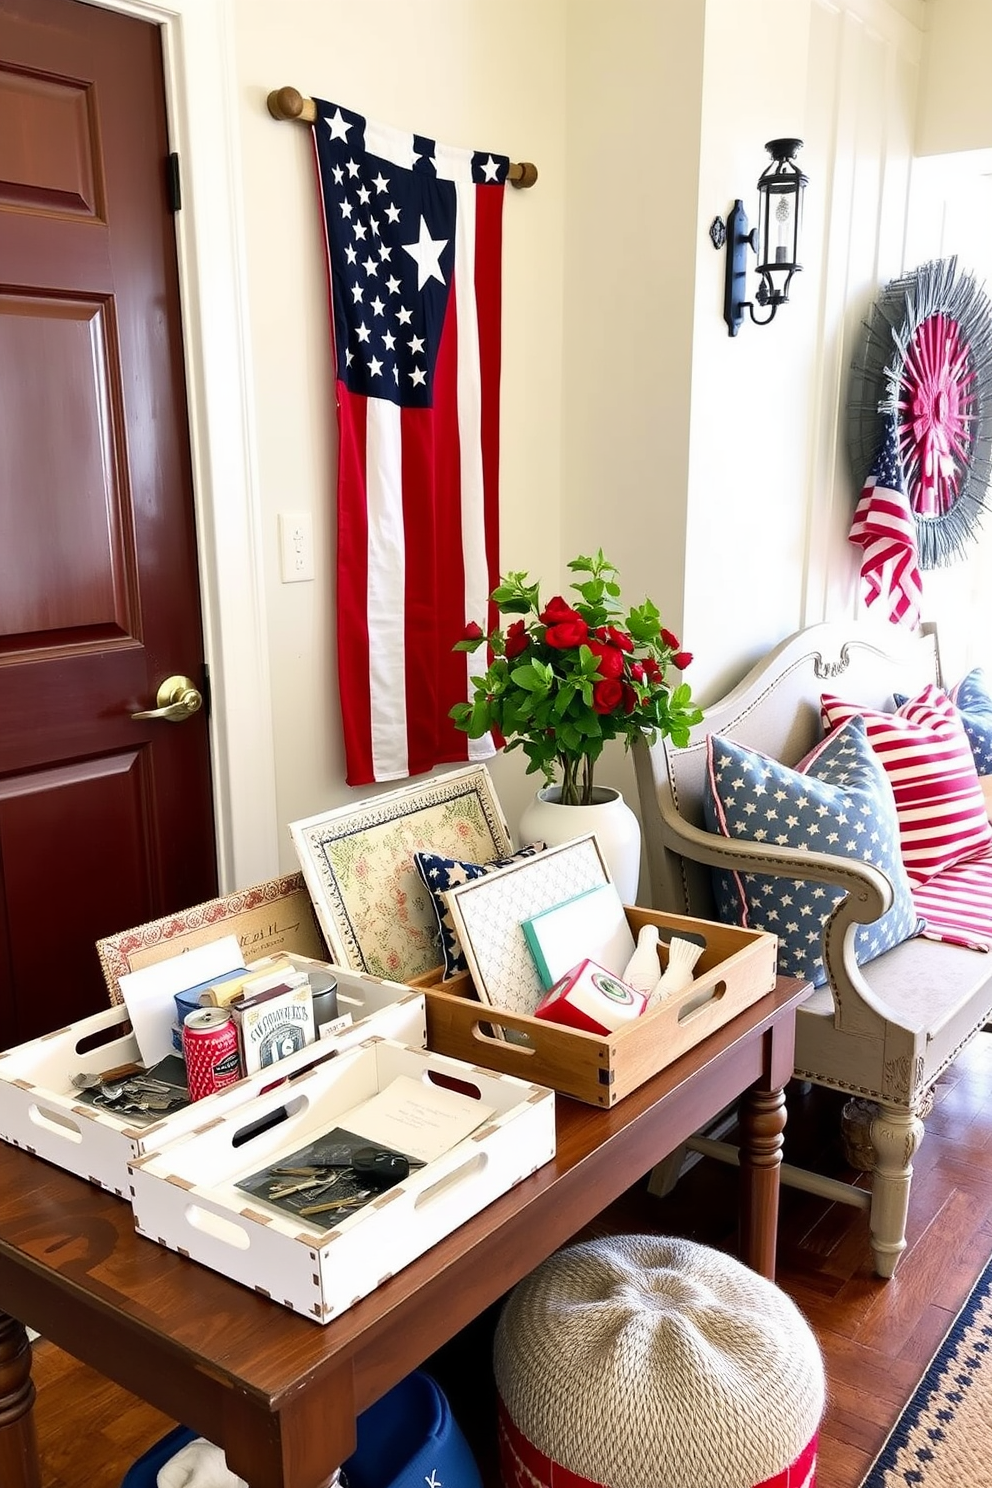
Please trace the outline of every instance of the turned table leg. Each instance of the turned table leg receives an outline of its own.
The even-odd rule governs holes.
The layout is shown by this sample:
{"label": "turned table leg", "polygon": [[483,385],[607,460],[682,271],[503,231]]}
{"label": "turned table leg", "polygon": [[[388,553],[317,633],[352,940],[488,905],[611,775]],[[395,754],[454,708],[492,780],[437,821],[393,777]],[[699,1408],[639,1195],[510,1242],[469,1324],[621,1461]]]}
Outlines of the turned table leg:
{"label": "turned table leg", "polygon": [[739,1155],[741,1171],[740,1220],[740,1253],[743,1260],[760,1274],[774,1282],[775,1275],[778,1212],[784,1127],[786,1123],[786,1103],[783,1089],[764,1090],[753,1087],[743,1098],[740,1110],[741,1140]]}
{"label": "turned table leg", "polygon": [[33,1415],[35,1391],[31,1376],[32,1351],[24,1326],[8,1315],[0,1313],[0,1483],[6,1488],[42,1488]]}

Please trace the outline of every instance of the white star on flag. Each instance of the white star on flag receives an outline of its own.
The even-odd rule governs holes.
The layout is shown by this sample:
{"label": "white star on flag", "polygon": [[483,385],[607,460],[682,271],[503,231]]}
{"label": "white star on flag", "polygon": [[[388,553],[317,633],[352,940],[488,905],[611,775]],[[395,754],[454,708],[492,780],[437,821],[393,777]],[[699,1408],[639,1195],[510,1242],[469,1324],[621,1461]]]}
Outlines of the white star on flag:
{"label": "white star on flag", "polygon": [[423,289],[429,278],[436,278],[441,284],[446,283],[439,264],[440,255],[447,245],[449,239],[433,239],[423,217],[421,217],[419,238],[416,244],[403,244],[403,249],[416,261],[418,268],[418,290]]}
{"label": "white star on flag", "polygon": [[332,117],[324,119],[330,130],[331,138],[345,140],[351,125],[344,120],[341,113],[340,108],[338,108]]}

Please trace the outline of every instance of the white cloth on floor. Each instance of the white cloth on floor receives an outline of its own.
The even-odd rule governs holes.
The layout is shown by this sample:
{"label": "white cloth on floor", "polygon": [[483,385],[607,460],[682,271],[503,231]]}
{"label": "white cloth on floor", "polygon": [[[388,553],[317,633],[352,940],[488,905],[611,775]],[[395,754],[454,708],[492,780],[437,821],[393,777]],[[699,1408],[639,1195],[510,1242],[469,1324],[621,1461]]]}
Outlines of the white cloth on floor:
{"label": "white cloth on floor", "polygon": [[249,1488],[245,1481],[229,1470],[223,1450],[203,1438],[196,1438],[181,1449],[160,1468],[157,1477],[158,1488]]}

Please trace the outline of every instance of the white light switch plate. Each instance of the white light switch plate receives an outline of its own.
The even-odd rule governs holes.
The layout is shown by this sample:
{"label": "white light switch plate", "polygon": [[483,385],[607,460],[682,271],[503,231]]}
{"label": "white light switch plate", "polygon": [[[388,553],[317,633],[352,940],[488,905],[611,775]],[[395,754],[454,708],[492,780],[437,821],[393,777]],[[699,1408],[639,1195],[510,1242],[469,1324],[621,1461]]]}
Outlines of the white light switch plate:
{"label": "white light switch plate", "polygon": [[311,514],[299,513],[279,513],[280,566],[283,583],[314,580],[314,562]]}

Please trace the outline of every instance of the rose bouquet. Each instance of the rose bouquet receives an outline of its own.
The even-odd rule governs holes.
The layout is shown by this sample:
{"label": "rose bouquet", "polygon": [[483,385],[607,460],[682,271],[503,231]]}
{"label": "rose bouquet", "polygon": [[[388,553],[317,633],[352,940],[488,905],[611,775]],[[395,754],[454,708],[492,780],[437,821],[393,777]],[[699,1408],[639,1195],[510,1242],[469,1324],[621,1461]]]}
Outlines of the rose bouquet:
{"label": "rose bouquet", "polygon": [[454,649],[471,653],[486,644],[491,659],[487,672],[474,678],[474,699],[454,706],[450,715],[457,727],[475,739],[493,731],[502,737],[508,749],[522,748],[528,759],[527,773],[541,772],[549,784],[559,772],[562,804],[588,804],[592,798],[594,768],[607,740],[621,738],[626,749],[638,738],[672,737],[676,743],[687,743],[689,728],[702,718],[686,682],[669,683],[666,670],[683,671],[693,659],[674,634],[661,625],[658,608],[649,600],[624,614],[617,571],[600,550],[595,557],[579,556],[567,565],[580,578],[571,586],[579,597],[571,604],[558,594],[542,607],[538,584],[529,584],[527,572],[509,572],[489,597],[503,616],[517,617],[486,635],[477,624],[470,625]]}

